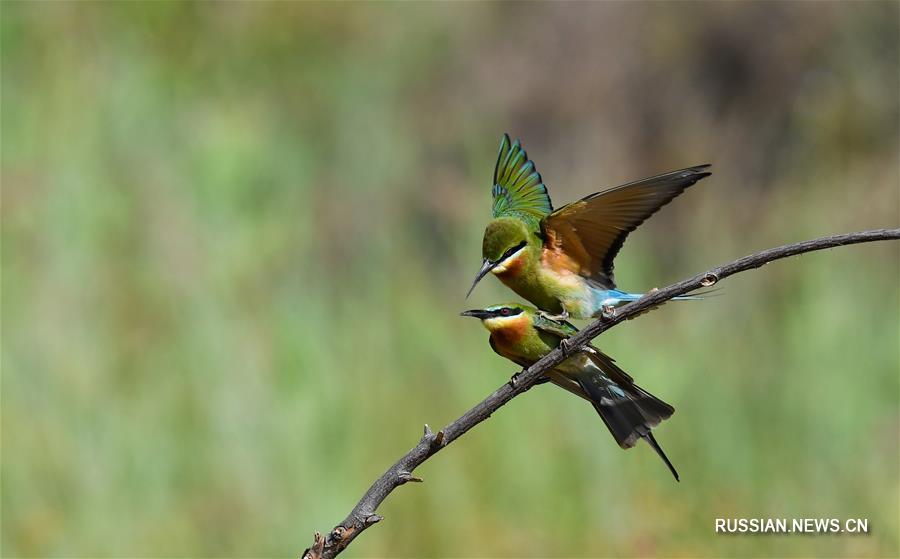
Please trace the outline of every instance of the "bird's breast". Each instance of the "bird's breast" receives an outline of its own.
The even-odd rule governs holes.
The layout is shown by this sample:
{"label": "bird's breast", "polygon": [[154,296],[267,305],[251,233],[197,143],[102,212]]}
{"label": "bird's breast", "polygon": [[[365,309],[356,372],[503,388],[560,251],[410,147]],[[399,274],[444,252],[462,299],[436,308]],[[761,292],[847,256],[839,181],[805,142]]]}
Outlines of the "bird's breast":
{"label": "bird's breast", "polygon": [[530,326],[529,321],[524,317],[520,319],[514,319],[504,318],[502,324],[489,324],[490,320],[486,322],[495,344],[501,349],[514,354],[516,347],[522,343],[529,330]]}

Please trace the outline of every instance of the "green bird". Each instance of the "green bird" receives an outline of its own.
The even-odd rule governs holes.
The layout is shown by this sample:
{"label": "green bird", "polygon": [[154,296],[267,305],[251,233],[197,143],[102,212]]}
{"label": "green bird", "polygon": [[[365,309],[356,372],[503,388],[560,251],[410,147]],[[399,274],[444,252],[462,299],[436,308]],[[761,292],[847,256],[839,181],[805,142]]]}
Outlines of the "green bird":
{"label": "green bird", "polygon": [[[633,447],[640,438],[646,440],[665,463],[678,482],[678,473],[656,440],[651,430],[674,413],[674,408],[636,385],[631,377],[615,364],[614,360],[591,344],[571,354],[547,374],[547,380],[589,401],[598,413],[621,448],[626,449]],[[496,353],[523,367],[532,365],[578,331],[571,323],[550,318],[537,309],[523,305],[512,303],[462,312],[461,315],[478,318],[490,333],[490,345]]]}
{"label": "green bird", "polygon": [[[486,227],[482,248],[483,262],[466,297],[486,274],[492,273],[515,292],[542,310],[564,318],[590,318],[626,302],[638,299],[643,295],[618,290],[614,281],[613,260],[623,245],[628,234],[659,209],[698,181],[710,175],[709,165],[700,165],[633,182],[590,195],[554,211],[547,189],[519,140],[511,143],[508,135],[503,134],[493,177],[493,218]],[[696,299],[700,297],[684,296],[675,299]]]}

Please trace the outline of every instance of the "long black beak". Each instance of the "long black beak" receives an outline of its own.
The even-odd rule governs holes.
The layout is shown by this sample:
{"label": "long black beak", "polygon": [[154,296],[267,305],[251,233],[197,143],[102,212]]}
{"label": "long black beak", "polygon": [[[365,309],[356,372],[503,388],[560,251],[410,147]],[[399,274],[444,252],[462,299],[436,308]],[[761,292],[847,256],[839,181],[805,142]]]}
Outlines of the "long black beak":
{"label": "long black beak", "polygon": [[492,317],[494,315],[489,311],[475,309],[477,310],[468,310],[459,314],[462,316],[466,316],[478,318],[482,320]]}
{"label": "long black beak", "polygon": [[488,259],[484,259],[482,266],[478,272],[471,286],[466,295],[466,299],[469,296],[481,279],[495,267],[496,267],[498,263],[493,262]]}

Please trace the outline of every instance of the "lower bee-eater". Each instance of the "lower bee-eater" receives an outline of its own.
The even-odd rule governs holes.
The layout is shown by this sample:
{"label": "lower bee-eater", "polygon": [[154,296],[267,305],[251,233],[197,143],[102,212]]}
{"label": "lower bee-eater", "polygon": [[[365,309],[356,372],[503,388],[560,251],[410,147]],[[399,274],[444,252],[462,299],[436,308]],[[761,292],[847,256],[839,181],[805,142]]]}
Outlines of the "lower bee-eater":
{"label": "lower bee-eater", "polygon": [[[630,233],[649,217],[692,185],[711,174],[707,165],[700,165],[640,180],[592,194],[554,211],[546,186],[519,141],[511,142],[508,135],[503,134],[493,177],[493,218],[486,227],[482,246],[483,263],[469,291],[488,273],[492,273],[515,292],[542,310],[562,317],[587,318],[598,316],[603,310],[640,298],[641,294],[617,290],[613,275],[614,259]],[[697,297],[686,296],[675,299],[692,299]]]}
{"label": "lower bee-eater", "polygon": [[[636,385],[631,377],[615,364],[613,360],[591,344],[572,353],[547,374],[549,381],[589,401],[594,407],[621,448],[626,449],[633,447],[639,439],[645,439],[665,463],[677,481],[679,475],[650,430],[674,413],[674,408]],[[479,318],[490,333],[490,345],[496,353],[523,367],[529,367],[578,331],[568,322],[552,319],[532,307],[512,303],[463,312],[462,315]]]}

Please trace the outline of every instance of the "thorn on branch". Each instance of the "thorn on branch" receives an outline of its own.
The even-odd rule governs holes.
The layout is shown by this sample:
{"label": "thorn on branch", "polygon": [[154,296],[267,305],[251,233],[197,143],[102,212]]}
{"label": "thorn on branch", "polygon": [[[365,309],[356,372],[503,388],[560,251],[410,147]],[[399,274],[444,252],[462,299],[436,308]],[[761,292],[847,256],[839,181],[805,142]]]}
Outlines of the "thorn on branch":
{"label": "thorn on branch", "polygon": [[440,446],[443,440],[443,431],[440,431],[435,435],[427,424],[425,424],[423,436],[420,442],[420,444],[423,442],[428,444],[428,446],[433,447]]}
{"label": "thorn on branch", "polygon": [[382,516],[373,513],[365,517],[364,522],[366,526],[370,526],[383,520]]}
{"label": "thorn on branch", "polygon": [[419,483],[423,482],[423,479],[418,477],[413,476],[411,472],[404,470],[398,471],[398,475],[401,484],[409,482],[415,482]]}
{"label": "thorn on branch", "polygon": [[428,444],[429,446],[434,444],[435,436],[428,424],[424,425],[422,440],[421,438],[420,444],[423,442]]}
{"label": "thorn on branch", "polygon": [[516,388],[517,386],[518,381],[520,377],[524,372],[524,368],[523,370],[516,373],[512,375],[509,381],[509,384],[511,388]]}
{"label": "thorn on branch", "polygon": [[718,276],[712,272],[708,272],[700,282],[701,286],[705,287],[709,287],[715,285],[719,280]]}
{"label": "thorn on branch", "polygon": [[324,549],[325,539],[320,532],[314,532],[314,541],[313,545],[305,550],[301,556],[301,559],[320,559],[320,558]]}

